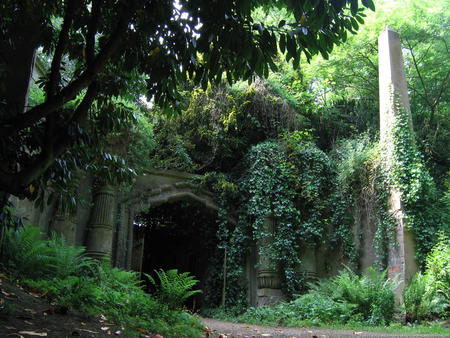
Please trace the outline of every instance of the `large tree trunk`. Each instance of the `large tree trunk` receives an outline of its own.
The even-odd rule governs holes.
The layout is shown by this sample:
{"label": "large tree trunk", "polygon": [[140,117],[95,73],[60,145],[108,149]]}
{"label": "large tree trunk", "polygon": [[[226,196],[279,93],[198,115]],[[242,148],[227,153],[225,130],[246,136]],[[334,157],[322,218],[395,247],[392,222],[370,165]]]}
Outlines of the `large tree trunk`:
{"label": "large tree trunk", "polygon": [[10,118],[24,112],[26,109],[29,87],[33,69],[39,31],[36,25],[28,24],[20,28],[14,38],[10,43],[10,46],[3,46],[4,50],[2,51],[3,57],[2,61],[5,65],[5,70],[2,79],[5,85],[1,89],[1,93],[6,104],[6,113]]}

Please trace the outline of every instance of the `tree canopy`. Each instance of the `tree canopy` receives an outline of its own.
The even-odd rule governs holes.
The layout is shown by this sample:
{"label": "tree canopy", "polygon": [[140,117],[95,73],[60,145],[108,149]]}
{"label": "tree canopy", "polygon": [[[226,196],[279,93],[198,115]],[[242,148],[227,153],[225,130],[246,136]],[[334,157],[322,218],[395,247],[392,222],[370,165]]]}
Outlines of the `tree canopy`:
{"label": "tree canopy", "polygon": [[[278,49],[298,66],[301,54],[308,58],[320,52],[326,58],[335,45],[347,39],[347,32],[355,32],[363,20],[365,6],[374,9],[373,0],[359,0],[287,1],[244,0],[228,1],[181,0],[175,2],[166,0],[98,0],[86,1],[74,0],[60,1],[54,0],[34,2],[36,1],[7,1],[1,3],[0,42],[1,46],[0,127],[0,190],[17,195],[29,195],[35,189],[33,185],[54,162],[63,153],[83,135],[95,100],[103,108],[108,108],[112,98],[132,92],[138,95],[144,93],[156,103],[165,107],[176,106],[179,98],[177,86],[184,78],[206,87],[209,82],[220,82],[224,76],[230,84],[237,79],[251,79],[253,75],[268,76],[269,69],[274,69]],[[49,68],[41,83],[45,91],[45,101],[32,107],[27,106],[27,94],[35,53],[39,47],[49,59]],[[271,26],[254,20],[254,11],[258,8],[268,11],[274,8],[285,8],[290,19],[283,19]],[[111,118],[117,118],[113,109],[109,109]]]}

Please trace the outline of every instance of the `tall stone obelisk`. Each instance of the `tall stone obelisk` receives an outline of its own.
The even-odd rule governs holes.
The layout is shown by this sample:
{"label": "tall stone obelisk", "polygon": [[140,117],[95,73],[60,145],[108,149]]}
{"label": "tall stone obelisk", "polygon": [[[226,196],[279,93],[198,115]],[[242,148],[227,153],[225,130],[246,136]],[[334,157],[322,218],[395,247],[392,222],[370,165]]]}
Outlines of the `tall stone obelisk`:
{"label": "tall stone obelisk", "polygon": [[[412,132],[412,121],[405,74],[403,57],[401,47],[399,34],[388,26],[380,35],[378,40],[379,48],[379,71],[380,127],[380,140],[384,150],[384,159],[388,165],[394,160],[393,130],[396,118],[400,112],[399,109],[408,114],[409,124]],[[392,186],[390,189],[390,197],[389,204],[391,214],[395,220],[396,226],[396,243],[389,246],[388,261],[388,273],[389,277],[398,279],[399,285],[396,289],[396,297],[398,303],[402,303],[402,296],[404,287],[417,270],[417,263],[415,259],[415,240],[414,236],[408,229],[406,222],[406,216],[402,199],[402,191],[397,187]]]}

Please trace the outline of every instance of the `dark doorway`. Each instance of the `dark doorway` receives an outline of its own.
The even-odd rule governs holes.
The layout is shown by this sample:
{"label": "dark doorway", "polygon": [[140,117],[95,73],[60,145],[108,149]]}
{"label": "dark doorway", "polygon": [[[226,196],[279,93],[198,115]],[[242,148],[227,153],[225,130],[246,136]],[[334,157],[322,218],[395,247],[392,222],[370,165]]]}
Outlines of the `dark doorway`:
{"label": "dark doorway", "polygon": [[[150,208],[147,212],[139,214],[135,221],[135,243],[142,243],[142,247],[135,251],[135,255],[142,257],[140,264],[140,271],[155,276],[154,270],[165,270],[176,269],[180,272],[188,272],[200,281],[195,288],[204,290],[213,267],[211,259],[214,255],[217,246],[216,233],[216,223],[217,213],[198,204],[181,201]],[[186,306],[193,310],[199,309],[203,304],[203,292],[188,300]]]}

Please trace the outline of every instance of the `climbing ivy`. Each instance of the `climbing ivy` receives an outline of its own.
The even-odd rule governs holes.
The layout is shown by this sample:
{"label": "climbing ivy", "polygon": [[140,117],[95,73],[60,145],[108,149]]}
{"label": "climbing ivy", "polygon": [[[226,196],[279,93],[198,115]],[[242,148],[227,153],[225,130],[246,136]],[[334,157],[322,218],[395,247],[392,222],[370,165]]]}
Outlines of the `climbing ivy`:
{"label": "climbing ivy", "polygon": [[393,162],[387,163],[389,175],[388,178],[392,186],[398,188],[401,193],[406,215],[406,226],[416,235],[417,252],[416,256],[422,268],[427,254],[435,242],[436,233],[440,230],[449,231],[448,224],[444,223],[445,214],[449,212],[439,199],[436,187],[432,178],[424,163],[423,157],[419,151],[410,122],[409,112],[402,105],[398,97],[393,97],[395,110],[392,136],[391,134],[392,154]]}

